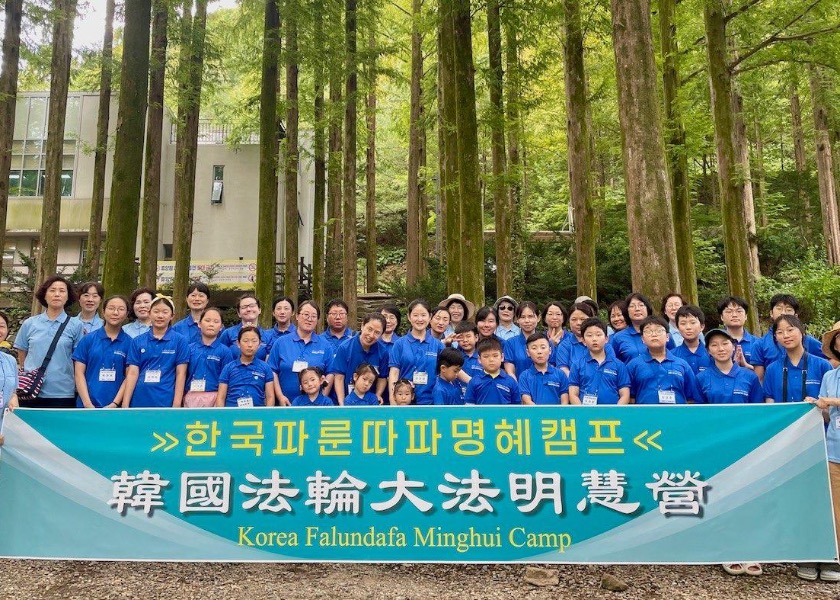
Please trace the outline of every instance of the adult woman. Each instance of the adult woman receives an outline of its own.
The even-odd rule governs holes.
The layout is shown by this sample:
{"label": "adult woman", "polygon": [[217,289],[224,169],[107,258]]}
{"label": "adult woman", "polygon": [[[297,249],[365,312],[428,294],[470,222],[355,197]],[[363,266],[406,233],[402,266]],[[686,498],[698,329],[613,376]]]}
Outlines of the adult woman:
{"label": "adult woman", "polygon": [[172,331],[170,326],[174,313],[174,305],[168,297],[159,296],[152,301],[150,311],[151,329],[133,340],[131,344],[127,360],[127,369],[123,407],[181,407],[183,399],[189,355],[189,344],[184,337]]}
{"label": "adult woman", "polygon": [[764,392],[768,402],[816,402],[823,376],[832,370],[830,363],[826,360],[807,353],[804,346],[805,327],[795,315],[782,315],[775,320],[772,327],[776,341],[784,351],[784,355],[767,367],[763,382]]}
{"label": "adult woman", "polygon": [[[274,342],[267,362],[276,375],[274,389],[277,402],[284,406],[289,406],[292,400],[300,394],[299,372],[308,367],[318,367],[325,373],[333,352],[331,344],[320,336],[314,333],[320,314],[320,308],[312,301],[304,301],[299,305],[296,317],[296,331],[280,338]],[[328,395],[328,390],[324,390],[324,395]]]}
{"label": "adult woman", "polygon": [[387,347],[379,341],[386,326],[385,318],[380,313],[369,313],[363,319],[359,334],[341,343],[332,359],[327,373],[333,378],[333,385],[339,405],[344,405],[344,401],[352,388],[353,376],[357,368],[364,362],[372,366],[377,376],[375,393],[381,404],[386,386],[389,369],[389,355]]}
{"label": "adult woman", "polygon": [[496,336],[503,341],[511,339],[515,337],[520,333],[520,328],[513,322],[518,313],[518,305],[514,299],[510,296],[505,295],[496,300],[494,306],[499,322],[495,332]]}
{"label": "adult woman", "polygon": [[149,331],[151,327],[150,310],[152,302],[155,296],[155,291],[149,288],[139,288],[132,293],[129,300],[129,311],[128,315],[130,322],[123,325],[123,329],[131,338],[135,338]]}
{"label": "adult woman", "polygon": [[57,274],[45,279],[34,295],[46,311],[25,320],[14,341],[14,346],[18,351],[18,363],[25,371],[32,371],[41,367],[54,339],[58,336],[57,343],[47,368],[39,395],[33,400],[21,401],[20,405],[26,407],[53,408],[72,408],[76,407],[74,372],[71,356],[73,351],[83,336],[81,323],[73,321],[64,310],[76,301],[76,293],[67,280]]}
{"label": "adult woman", "polygon": [[566,310],[559,301],[552,301],[543,309],[542,318],[542,322],[546,329],[546,336],[552,349],[556,348],[563,340],[565,333],[563,326],[567,320],[568,314]]}
{"label": "adult woman", "polygon": [[[16,393],[18,384],[17,369],[17,364],[14,357],[10,354],[4,351],[0,351],[0,424],[2,424],[2,418],[3,408],[7,405],[14,407],[18,405]],[[0,311],[0,343],[5,342],[9,334],[9,319],[5,312]]]}
{"label": "adult woman", "polygon": [[535,332],[539,319],[539,312],[535,304],[529,301],[525,301],[517,307],[516,316],[520,334],[504,342],[504,369],[510,375],[518,378],[521,373],[532,366],[532,361],[527,352],[527,338]]}
{"label": "adult woman", "polygon": [[610,338],[610,343],[618,359],[627,364],[633,359],[643,354],[646,349],[640,330],[641,323],[648,317],[653,315],[653,308],[649,300],[642,293],[633,292],[625,299],[626,307],[624,318],[629,326]]}
{"label": "adult woman", "polygon": [[477,310],[475,317],[476,325],[479,332],[479,340],[490,337],[496,337],[495,332],[498,326],[498,316],[493,307],[485,306]]}
{"label": "adult woman", "polygon": [[278,296],[273,300],[272,307],[272,313],[274,324],[272,328],[261,332],[262,336],[262,340],[269,353],[271,347],[277,339],[295,332],[296,328],[292,321],[295,310],[295,303],[293,299],[287,296]]}
{"label": "adult woman", "polygon": [[81,311],[72,319],[82,324],[83,336],[102,327],[104,323],[98,312],[104,293],[104,289],[101,283],[92,281],[81,284],[77,289],[78,301]]}
{"label": "adult woman", "polygon": [[186,301],[190,311],[185,318],[175,323],[172,328],[173,330],[186,338],[190,344],[201,341],[201,334],[199,323],[201,316],[209,303],[209,297],[210,291],[208,286],[201,282],[193,282],[188,286]]}
{"label": "adult woman", "polygon": [[389,351],[399,337],[397,331],[401,323],[401,315],[398,307],[394,305],[390,304],[385,306],[380,310],[386,322],[385,330],[380,338],[380,343],[384,344]]}
{"label": "adult woman", "polygon": [[437,356],[444,347],[440,341],[434,338],[427,329],[430,318],[430,306],[423,300],[417,299],[410,303],[408,309],[408,317],[411,324],[411,330],[394,344],[390,356],[389,387],[389,396],[393,398],[393,387],[399,379],[407,379],[412,382],[415,392],[416,405],[429,405],[433,403],[432,389],[436,380],[436,370]]}
{"label": "adult woman", "polygon": [[447,336],[446,332],[450,326],[450,315],[448,311],[439,306],[432,309],[430,321],[430,331],[432,336],[446,344],[451,343],[451,341],[454,336],[454,332]]}
{"label": "adult woman", "polygon": [[122,329],[128,313],[128,301],[125,297],[117,295],[106,299],[103,306],[104,326],[83,337],[73,354],[78,408],[114,408],[122,404],[126,371],[126,361],[132,340]]}
{"label": "adult woman", "polygon": [[446,332],[446,336],[453,334],[456,326],[464,320],[472,319],[475,309],[475,305],[469,301],[461,294],[453,293],[438,304],[450,313],[450,325]]}
{"label": "adult woman", "polygon": [[217,408],[224,406],[246,408],[275,405],[274,390],[275,377],[270,367],[263,361],[255,357],[262,343],[260,328],[253,326],[243,326],[238,333],[237,344],[241,353],[238,359],[227,364],[220,374],[216,404]]}
{"label": "adult woman", "polygon": [[668,320],[669,328],[669,334],[675,346],[682,344],[683,340],[676,323],[676,313],[686,302],[684,298],[678,293],[672,292],[663,297],[661,305],[661,315]]}
{"label": "adult woman", "polygon": [[231,349],[224,345],[219,338],[222,327],[222,318],[220,310],[214,307],[204,309],[199,320],[200,340],[189,345],[189,361],[187,371],[184,406],[189,408],[214,406],[217,399],[217,392],[219,388],[219,378],[224,367],[234,360]]}
{"label": "adult woman", "polygon": [[627,322],[625,321],[624,314],[626,311],[626,303],[622,300],[618,300],[611,304],[608,309],[609,325],[610,329],[608,333],[612,335],[627,328]]}
{"label": "adult woman", "polygon": [[[569,327],[571,335],[566,336],[564,342],[557,347],[552,357],[551,363],[562,371],[568,376],[573,365],[589,357],[589,352],[583,342],[583,338],[580,327],[586,319],[597,317],[596,313],[590,304],[582,302],[571,305],[569,317]],[[615,358],[612,350],[607,346],[605,350],[608,357]]]}

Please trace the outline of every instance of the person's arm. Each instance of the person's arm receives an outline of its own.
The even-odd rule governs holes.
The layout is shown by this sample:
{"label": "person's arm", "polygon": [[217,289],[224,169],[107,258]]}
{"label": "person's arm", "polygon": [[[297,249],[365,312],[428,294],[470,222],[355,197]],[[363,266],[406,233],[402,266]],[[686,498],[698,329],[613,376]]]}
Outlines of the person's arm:
{"label": "person's arm", "polygon": [[516,375],[515,366],[513,363],[509,362],[505,362],[504,365],[504,371],[509,375],[515,379],[516,379]]}
{"label": "person's arm", "polygon": [[89,394],[89,390],[87,384],[85,376],[86,372],[86,364],[79,361],[74,361],[74,377],[77,393],[83,404],[84,408],[95,408]]}
{"label": "person's arm", "polygon": [[274,396],[277,404],[281,406],[291,406],[290,400],[283,394],[282,389],[279,382],[279,378],[276,372],[274,372],[273,378]]}
{"label": "person's arm", "polygon": [[[345,376],[341,373],[335,373],[327,377],[328,383],[330,379],[335,387],[336,396],[340,407],[343,406],[346,395]],[[329,391],[326,391],[324,395],[328,395]]]}
{"label": "person's arm", "polygon": [[119,408],[123,401],[125,390],[126,384],[124,379],[120,387],[111,404],[106,406],[105,408]]}
{"label": "person's arm", "polygon": [[27,351],[22,349],[18,349],[17,355],[19,368],[23,369],[24,367],[25,360],[27,355]]}
{"label": "person's arm", "polygon": [[570,403],[570,396],[568,392],[566,392],[561,394],[560,398],[561,402],[561,405],[569,405]]}
{"label": "person's arm", "polygon": [[766,369],[763,365],[754,365],[753,369],[756,375],[758,376],[759,382],[763,382],[764,377]]}
{"label": "person's arm", "polygon": [[523,405],[535,405],[535,404],[532,398],[528,393],[522,391],[521,396],[521,401]]}
{"label": "person's arm", "polygon": [[465,384],[469,384],[469,381],[473,378],[463,369],[458,373],[457,378]]}
{"label": "person's arm", "polygon": [[570,370],[568,366],[563,365],[558,368],[568,377],[570,374]]}
{"label": "person's arm", "polygon": [[572,405],[581,405],[582,403],[579,395],[580,389],[578,385],[570,385],[568,392],[568,403]]}
{"label": "person's arm", "polygon": [[267,381],[265,385],[265,406],[270,407],[275,406],[275,401],[273,385],[273,381]]}
{"label": "person's arm", "polygon": [[389,370],[388,384],[389,388],[389,397],[394,398],[394,389],[395,385],[399,378],[400,371],[398,367],[391,366]]}
{"label": "person's arm", "polygon": [[[324,388],[323,393],[325,396],[329,396],[332,389],[335,383],[336,374],[329,374],[325,377],[326,385]],[[336,394],[338,394],[338,390],[336,390]],[[343,400],[342,403],[343,405]]]}
{"label": "person's arm", "polygon": [[385,378],[377,378],[376,393],[380,405],[384,405],[384,392],[389,381]]}
{"label": "person's arm", "polygon": [[220,383],[217,392],[215,407],[224,407],[227,394],[228,390],[228,384],[224,383]]}
{"label": "person's arm", "polygon": [[173,407],[178,408],[182,407],[183,403],[183,398],[188,365],[185,363],[176,365],[176,373],[175,388],[173,402]]}
{"label": "person's arm", "polygon": [[126,373],[126,378],[124,384],[125,387],[124,392],[124,398],[121,405],[124,409],[129,407],[139,378],[139,367],[135,365],[128,365]]}
{"label": "person's arm", "polygon": [[626,405],[631,403],[630,392],[629,387],[623,387],[619,389],[619,398],[617,404],[620,405]]}

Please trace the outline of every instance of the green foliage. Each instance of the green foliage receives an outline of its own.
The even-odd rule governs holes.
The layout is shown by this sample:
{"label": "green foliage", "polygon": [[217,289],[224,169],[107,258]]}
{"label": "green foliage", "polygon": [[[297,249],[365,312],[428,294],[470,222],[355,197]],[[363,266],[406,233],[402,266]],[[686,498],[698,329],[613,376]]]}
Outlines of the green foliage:
{"label": "green foliage", "polygon": [[422,298],[434,304],[447,296],[445,267],[436,260],[430,258],[427,262],[428,275],[413,285],[408,285],[403,274],[391,274],[384,277],[380,284],[381,290],[396,297],[399,303],[405,305],[418,298]]}

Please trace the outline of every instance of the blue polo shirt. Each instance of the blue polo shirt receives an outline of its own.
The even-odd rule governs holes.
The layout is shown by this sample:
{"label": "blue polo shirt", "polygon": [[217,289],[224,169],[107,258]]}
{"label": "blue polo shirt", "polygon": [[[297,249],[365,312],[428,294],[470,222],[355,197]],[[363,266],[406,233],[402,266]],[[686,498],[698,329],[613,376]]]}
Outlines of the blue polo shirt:
{"label": "blue polo shirt", "polygon": [[[480,363],[478,353],[474,350],[469,356],[463,349],[459,348],[464,359],[464,364],[462,367],[462,372],[464,372],[472,378],[479,374],[483,373],[483,368]],[[462,398],[466,391],[467,384],[459,379],[457,382],[461,389]]]}
{"label": "blue polo shirt", "polygon": [[46,371],[39,398],[72,398],[75,394],[74,368],[71,357],[74,350],[83,337],[81,324],[73,321],[64,311],[53,320],[48,319],[46,311],[26,319],[21,326],[14,340],[14,347],[27,352],[23,368],[28,371],[40,368],[52,342],[61,324],[66,320],[70,319],[61,336]]}
{"label": "blue polo shirt", "polygon": [[504,362],[512,364],[518,377],[526,370],[534,364],[527,353],[527,345],[525,336],[520,334],[510,338],[503,342],[503,346]]}
{"label": "blue polo shirt", "polygon": [[172,326],[172,330],[186,338],[190,344],[201,341],[201,332],[198,323],[193,318],[191,314],[189,314],[183,319],[178,321]]}
{"label": "blue polo shirt", "polygon": [[190,391],[194,380],[204,381],[204,392],[218,391],[219,377],[224,367],[234,360],[231,350],[220,341],[218,337],[210,345],[206,345],[200,340],[189,345],[190,356],[185,387],[185,391]]}
{"label": "blue polo shirt", "polygon": [[627,364],[637,357],[647,353],[647,349],[643,342],[641,333],[636,330],[631,324],[628,327],[620,331],[609,338],[609,342],[613,349],[617,358],[622,362]]}
{"label": "blue polo shirt", "polygon": [[[749,361],[751,365],[767,367],[773,362],[779,359],[785,352],[777,342],[771,329],[763,336],[753,343],[752,350],[752,355]],[[804,341],[805,350],[810,354],[824,359],[826,358],[822,351],[822,347],[821,342],[812,336],[806,334]]]}
{"label": "blue polo shirt", "polygon": [[[590,357],[589,348],[573,334],[565,335],[563,342],[556,347],[552,357],[553,359],[552,364],[559,368],[565,367],[571,371],[573,365],[581,363]],[[614,349],[608,342],[604,348],[607,358],[614,359],[616,356]]]}
{"label": "blue polo shirt", "polygon": [[[219,336],[219,340],[225,345],[229,347],[237,345],[239,333],[244,325],[240,322],[235,325],[223,329]],[[261,343],[259,348],[263,348],[266,344],[269,337],[271,336],[270,329],[266,329],[259,327]]]}
{"label": "blue polo shirt", "polygon": [[332,358],[327,371],[328,374],[340,374],[344,375],[345,395],[349,394],[353,381],[353,376],[357,368],[363,363],[367,363],[374,367],[379,378],[387,378],[389,369],[389,356],[386,347],[378,341],[371,345],[369,350],[365,351],[360,340],[360,336],[354,336],[341,343]]}
{"label": "blue polo shirt", "polygon": [[594,395],[597,399],[597,404],[617,404],[620,390],[631,387],[629,373],[626,365],[614,357],[607,356],[604,361],[600,363],[589,354],[585,359],[573,365],[570,371],[569,384],[579,387],[579,396],[582,402],[584,396]]}
{"label": "blue polo shirt", "polygon": [[713,359],[709,355],[705,347],[701,342],[693,353],[684,343],[682,343],[672,350],[673,355],[684,360],[688,363],[695,375],[697,375],[706,369],[714,363]]}
{"label": "blue polo shirt", "polygon": [[72,317],[72,320],[79,323],[82,327],[82,332],[84,336],[103,327],[104,325],[104,320],[96,312],[90,321],[86,321],[82,319],[81,314]]}
{"label": "blue polo shirt", "polygon": [[353,391],[346,396],[344,402],[344,406],[379,406],[379,400],[375,393],[368,391],[361,397]]}
{"label": "blue polo shirt", "polygon": [[[774,402],[798,402],[804,400],[802,387],[804,366],[807,361],[807,372],[805,376],[805,396],[818,397],[821,383],[824,375],[833,369],[827,360],[805,353],[797,366],[792,365],[786,352],[779,359],[769,365],[766,370],[763,381],[763,389],[766,398],[772,398]],[[787,371],[787,397],[783,397],[785,370]]]}
{"label": "blue polo shirt", "polygon": [[486,405],[498,405],[521,404],[521,396],[519,386],[514,378],[502,371],[495,377],[483,372],[472,379],[468,385],[464,400],[465,404]]}
{"label": "blue polo shirt", "polygon": [[569,381],[565,372],[548,364],[545,372],[541,372],[533,366],[522,372],[519,378],[520,397],[527,394],[536,405],[561,405],[561,395],[568,393]]}
{"label": "blue polo shirt", "polygon": [[301,338],[296,330],[294,333],[276,339],[273,345],[267,361],[272,370],[277,374],[283,395],[288,399],[294,398],[301,394],[298,372],[306,367],[320,367],[325,374],[332,354],[331,345],[313,332],[308,343]]}
{"label": "blue polo shirt", "polygon": [[443,349],[443,344],[432,336],[428,329],[423,340],[419,340],[410,333],[400,338],[391,349],[389,367],[399,369],[399,377],[414,381],[415,373],[426,373],[426,383],[415,382],[415,404],[420,405],[430,405],[434,402],[432,390],[434,386],[437,361],[437,356]]}
{"label": "blue polo shirt", "polygon": [[334,407],[332,400],[319,393],[313,401],[305,393],[298,396],[291,401],[291,407]]}
{"label": "blue polo shirt", "polygon": [[650,355],[647,349],[644,354],[632,360],[627,366],[631,384],[631,395],[635,400],[636,404],[671,404],[666,399],[660,399],[660,391],[665,392],[665,398],[673,393],[673,404],[686,404],[689,399],[695,400],[698,395],[696,388],[696,379],[690,366],[685,361],[674,356],[671,351],[666,351],[666,357],[661,363]]}
{"label": "blue polo shirt", "polygon": [[729,373],[723,374],[713,362],[710,366],[697,376],[697,383],[699,395],[698,402],[714,404],[763,403],[765,399],[764,392],[756,374],[752,371],[734,364]]}
{"label": "blue polo shirt", "polygon": [[276,324],[269,329],[262,330],[262,334],[264,337],[262,341],[266,343],[267,353],[269,353],[274,342],[278,339],[296,332],[297,330],[295,325],[292,322],[287,329],[281,332],[277,328]]}
{"label": "blue polo shirt", "polygon": [[[840,463],[840,407],[832,406],[829,409],[829,420],[826,430],[826,441],[828,460],[833,463]],[[840,397],[840,369],[834,369],[825,375],[822,382],[819,393],[819,397]]]}
{"label": "blue polo shirt", "polygon": [[341,343],[355,336],[356,332],[347,327],[340,336],[335,336],[329,328],[320,334],[323,339],[330,344],[332,350],[331,355],[337,350]]}
{"label": "blue polo shirt", "polygon": [[[139,377],[130,403],[130,407],[171,407],[173,403],[177,365],[189,364],[190,350],[186,338],[174,332],[169,328],[160,339],[154,337],[151,330],[133,339],[129,349],[127,364],[139,367]],[[160,371],[160,380],[156,382],[146,382],[148,371]]]}
{"label": "blue polo shirt", "polygon": [[140,336],[147,332],[151,329],[151,325],[144,325],[138,321],[134,321],[123,325],[123,329],[131,338],[135,338]]}
{"label": "blue polo shirt", "polygon": [[743,338],[739,341],[737,340],[733,343],[736,347],[740,346],[743,352],[745,359],[748,364],[752,364],[752,358],[755,347],[759,340],[759,338],[744,330]]}
{"label": "blue polo shirt", "polygon": [[225,406],[230,407],[237,407],[239,398],[252,398],[253,406],[265,406],[265,385],[273,381],[273,370],[262,360],[254,359],[251,363],[245,364],[238,360],[229,363],[223,368],[219,378],[219,383],[228,385]]}
{"label": "blue polo shirt", "polygon": [[[83,337],[72,356],[73,360],[85,365],[85,379],[91,401],[95,407],[100,408],[109,404],[113,401],[125,379],[126,362],[132,339],[121,329],[113,341],[102,327]],[[77,407],[81,409],[84,405],[77,393]],[[110,378],[109,370],[113,370],[114,381],[101,381]],[[103,368],[107,374],[103,376]]]}
{"label": "blue polo shirt", "polygon": [[4,352],[0,352],[0,394],[3,394],[0,398],[0,427],[2,423],[3,408],[7,405],[9,400],[16,391],[19,384],[17,363],[11,355]]}
{"label": "blue polo shirt", "polygon": [[463,405],[464,403],[461,386],[455,382],[449,382],[438,376],[436,379],[433,391],[433,405]]}

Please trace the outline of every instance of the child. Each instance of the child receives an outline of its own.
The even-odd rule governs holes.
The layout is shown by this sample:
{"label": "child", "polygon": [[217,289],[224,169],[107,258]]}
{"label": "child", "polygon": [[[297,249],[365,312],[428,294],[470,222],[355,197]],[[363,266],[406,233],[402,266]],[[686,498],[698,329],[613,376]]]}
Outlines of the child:
{"label": "child", "polygon": [[392,388],[398,379],[409,378],[415,386],[416,402],[421,405],[429,405],[433,404],[432,389],[435,381],[431,376],[436,365],[438,353],[443,350],[443,345],[439,340],[435,339],[427,329],[430,319],[430,309],[428,303],[424,300],[418,299],[411,302],[408,307],[408,316],[411,326],[410,332],[396,341],[390,352],[390,366],[389,383]]}
{"label": "child", "polygon": [[438,376],[433,391],[433,403],[436,405],[463,405],[464,403],[460,387],[456,382],[457,377],[463,366],[464,360],[460,351],[452,348],[446,348],[439,354],[436,368]]}
{"label": "child", "polygon": [[199,340],[190,344],[190,359],[187,372],[184,406],[189,408],[196,407],[210,407],[215,406],[220,374],[224,367],[234,360],[230,349],[219,340],[219,335],[223,328],[221,312],[216,307],[205,308],[198,319]]}
{"label": "child", "polygon": [[591,318],[584,321],[580,326],[583,342],[589,354],[582,360],[572,365],[569,381],[569,402],[574,405],[628,404],[630,399],[630,380],[626,366],[614,356],[610,356],[607,350],[608,338],[606,325],[597,318]]}
{"label": "child", "polygon": [[686,361],[696,375],[711,366],[712,361],[703,343],[702,332],[705,322],[705,315],[698,307],[690,305],[683,305],[676,311],[675,320],[682,342],[671,352],[677,357]]}
{"label": "child", "polygon": [[529,405],[556,405],[569,403],[568,388],[568,379],[563,371],[552,366],[548,362],[552,352],[548,339],[542,333],[532,333],[526,340],[528,354],[532,362],[532,366],[520,373],[519,381],[522,403]]}
{"label": "child", "polygon": [[708,353],[713,360],[713,364],[697,376],[698,394],[698,402],[710,404],[763,403],[765,399],[762,388],[757,376],[753,371],[739,366],[733,362],[734,346],[734,341],[727,331],[720,329],[715,329],[710,331],[705,340]]}
{"label": "child", "polygon": [[637,404],[667,405],[684,404],[697,401],[696,379],[690,366],[683,360],[674,356],[666,347],[669,340],[667,322],[660,317],[651,316],[643,319],[639,326],[640,336],[646,348],[643,353],[630,361],[627,367],[631,383],[631,396]]}
{"label": "child", "polygon": [[291,406],[296,407],[301,407],[324,406],[330,407],[334,406],[333,401],[322,394],[322,389],[325,383],[325,381],[322,371],[317,367],[307,367],[298,373],[302,394],[298,396],[291,402]]}
{"label": "child", "polygon": [[410,381],[406,379],[399,379],[394,386],[394,395],[392,399],[392,405],[401,406],[406,406],[414,404],[414,388]]}
{"label": "child", "polygon": [[353,389],[344,400],[344,406],[380,406],[380,401],[376,394],[370,391],[377,378],[377,374],[374,368],[368,363],[362,363],[357,368],[353,376]]}
{"label": "child", "polygon": [[261,331],[258,327],[247,325],[239,329],[237,340],[240,353],[240,358],[229,363],[223,368],[219,378],[216,406],[221,407],[227,406],[231,407],[250,408],[260,406],[274,406],[274,374],[268,364],[256,357],[262,344]]}
{"label": "child", "polygon": [[478,330],[475,324],[467,320],[459,322],[455,329],[456,340],[463,357],[464,363],[458,376],[459,384],[462,390],[462,396],[465,394],[467,386],[471,378],[482,372],[482,368],[479,362],[477,353],[475,347],[478,340]]}
{"label": "child", "polygon": [[497,405],[520,404],[521,400],[519,387],[515,379],[501,370],[504,357],[500,340],[494,336],[483,338],[476,346],[483,372],[473,377],[467,387],[465,398],[465,403],[479,405]]}

